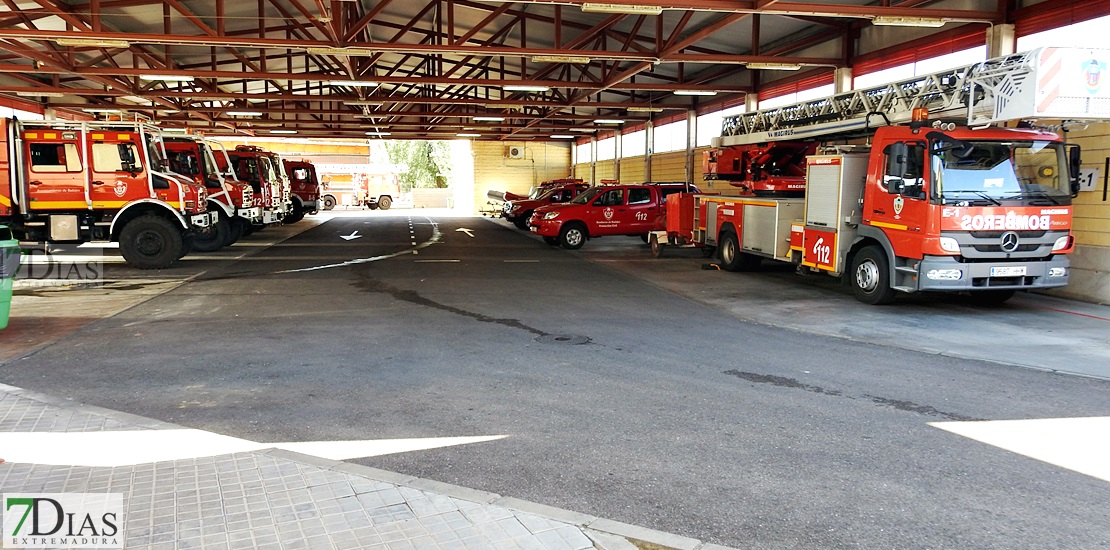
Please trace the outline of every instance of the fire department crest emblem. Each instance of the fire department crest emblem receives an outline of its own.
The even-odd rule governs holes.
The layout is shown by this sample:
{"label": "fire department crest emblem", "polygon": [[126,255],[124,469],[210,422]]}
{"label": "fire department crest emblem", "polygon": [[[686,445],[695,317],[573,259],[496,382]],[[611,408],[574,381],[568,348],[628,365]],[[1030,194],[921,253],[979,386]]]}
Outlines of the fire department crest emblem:
{"label": "fire department crest emblem", "polygon": [[904,205],[904,201],[903,197],[899,196],[894,199],[893,205],[896,215],[900,215],[900,214],[903,209]]}
{"label": "fire department crest emblem", "polygon": [[122,197],[126,194],[127,190],[127,183],[121,180],[117,180],[114,186],[114,192],[117,197]]}
{"label": "fire department crest emblem", "polygon": [[614,211],[610,208],[606,208],[603,212],[604,217],[608,221],[612,219],[614,214]]}

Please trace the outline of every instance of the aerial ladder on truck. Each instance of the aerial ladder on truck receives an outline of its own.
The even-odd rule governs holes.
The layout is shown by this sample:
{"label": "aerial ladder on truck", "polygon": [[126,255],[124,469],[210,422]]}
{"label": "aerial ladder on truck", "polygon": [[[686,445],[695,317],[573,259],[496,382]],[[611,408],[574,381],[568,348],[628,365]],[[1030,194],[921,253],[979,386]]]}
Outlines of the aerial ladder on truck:
{"label": "aerial ladder on truck", "polygon": [[[727,271],[755,270],[764,259],[794,262],[800,269],[845,277],[859,300],[876,305],[892,301],[896,292],[942,291],[967,292],[980,302],[1002,302],[1018,291],[1066,286],[1073,246],[1071,200],[1078,188],[1079,150],[1048,128],[1034,128],[1030,123],[1041,120],[1086,122],[1110,118],[1110,83],[1105,82],[1110,50],[1043,48],[902,81],[726,118],[709,154],[716,159],[708,179],[726,179],[741,189],[729,195],[683,195],[670,198],[666,230],[650,235],[654,254],[667,245],[690,244],[715,250]],[[778,147],[807,152],[804,156],[770,155]],[[776,192],[805,190],[803,199]],[[777,185],[789,177],[796,177],[792,189]],[[785,165],[755,161],[790,158]],[[1021,121],[1020,127],[998,126]]]}

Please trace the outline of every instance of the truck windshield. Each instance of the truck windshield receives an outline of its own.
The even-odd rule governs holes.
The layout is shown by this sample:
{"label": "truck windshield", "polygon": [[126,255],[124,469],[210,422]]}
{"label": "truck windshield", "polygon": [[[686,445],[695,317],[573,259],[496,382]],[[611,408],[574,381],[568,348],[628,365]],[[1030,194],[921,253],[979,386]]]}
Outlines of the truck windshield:
{"label": "truck windshield", "polygon": [[596,196],[606,189],[600,185],[595,187],[592,187],[584,191],[569,202],[572,204],[587,204],[593,200]]}
{"label": "truck windshield", "polygon": [[1010,141],[1006,142],[968,141],[966,147],[955,148],[946,143],[933,141],[931,162],[934,197],[944,204],[962,203],[960,202],[1000,205],[1005,201],[1017,201],[1033,205],[1059,205],[1070,204],[1070,192],[1065,151],[1061,144],[1045,141]]}

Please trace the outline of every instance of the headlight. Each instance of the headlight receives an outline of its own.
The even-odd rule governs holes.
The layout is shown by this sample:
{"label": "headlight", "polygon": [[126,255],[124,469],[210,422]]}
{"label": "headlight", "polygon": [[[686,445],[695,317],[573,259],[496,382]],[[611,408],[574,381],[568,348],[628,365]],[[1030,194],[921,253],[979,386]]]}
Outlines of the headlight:
{"label": "headlight", "polygon": [[547,220],[555,219],[560,215],[559,211],[553,211],[545,213],[542,219]]}
{"label": "headlight", "polygon": [[1064,250],[1070,247],[1072,236],[1068,235],[1058,238],[1055,243],[1052,250],[1055,251]]}
{"label": "headlight", "polygon": [[955,238],[949,237],[940,237],[939,242],[942,249],[948,252],[959,253],[960,251],[960,247],[958,242]]}
{"label": "headlight", "polygon": [[1049,269],[1048,274],[1049,277],[1062,277],[1067,276],[1067,268],[1061,267],[1054,267]]}

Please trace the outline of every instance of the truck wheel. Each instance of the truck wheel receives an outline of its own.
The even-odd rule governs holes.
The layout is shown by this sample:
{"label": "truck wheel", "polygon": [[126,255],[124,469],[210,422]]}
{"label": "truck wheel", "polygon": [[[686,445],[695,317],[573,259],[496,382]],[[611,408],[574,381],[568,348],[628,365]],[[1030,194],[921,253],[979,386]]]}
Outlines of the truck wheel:
{"label": "truck wheel", "polygon": [[336,205],[336,201],[334,197],[330,196],[325,196],[322,200],[324,210],[329,211],[333,209]]}
{"label": "truck wheel", "polygon": [[119,244],[121,253],[129,265],[141,269],[163,269],[169,267],[187,252],[182,229],[169,220],[155,215],[144,215],[132,220],[123,227],[120,233]]}
{"label": "truck wheel", "polygon": [[204,229],[194,231],[194,235],[192,238],[192,249],[201,252],[213,252],[218,250],[224,246],[229,237],[230,230],[229,223],[226,217],[221,214],[217,222]]}
{"label": "truck wheel", "polygon": [[727,271],[738,272],[757,270],[761,263],[760,257],[747,253],[742,252],[740,247],[738,238],[735,232],[731,231],[725,231],[721,235],[717,249],[719,253],[721,261],[721,267]]}
{"label": "truck wheel", "polygon": [[241,218],[237,217],[229,221],[229,226],[230,230],[228,236],[228,240],[225,246],[230,246],[234,244],[244,236],[245,230],[245,226],[249,226],[249,222]]}
{"label": "truck wheel", "polygon": [[571,222],[563,226],[560,232],[559,242],[565,249],[575,250],[582,247],[586,239],[586,229],[584,225],[578,222]]}
{"label": "truck wheel", "polygon": [[381,196],[378,201],[378,205],[381,210],[389,210],[392,204],[392,200],[391,197],[387,196]]}
{"label": "truck wheel", "polygon": [[302,204],[294,200],[290,211],[283,220],[283,223],[288,224],[296,223],[304,218],[305,212]]}
{"label": "truck wheel", "polygon": [[543,239],[545,243],[551,246],[557,246],[559,243],[559,238],[555,237],[544,236]]}
{"label": "truck wheel", "polygon": [[889,266],[884,251],[876,246],[869,246],[862,249],[854,256],[850,276],[855,297],[861,302],[872,305],[880,305],[892,303],[896,291],[890,286]]}
{"label": "truck wheel", "polygon": [[649,242],[651,250],[652,256],[656,258],[662,257],[664,251],[665,245],[659,241],[659,238],[657,234],[652,233],[649,238]]}
{"label": "truck wheel", "polygon": [[512,223],[519,229],[525,231],[529,231],[529,221],[534,212],[530,211],[527,211],[520,216],[512,220]]}
{"label": "truck wheel", "polygon": [[1011,289],[1007,290],[999,289],[992,290],[974,291],[970,293],[970,301],[975,304],[988,306],[999,305],[1005,302],[1015,295],[1015,290]]}

